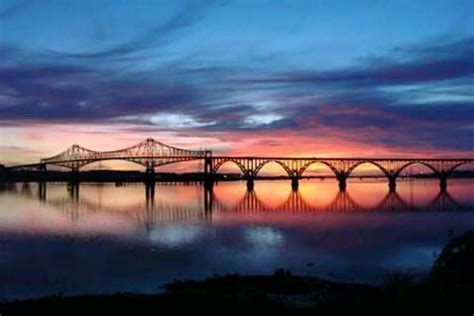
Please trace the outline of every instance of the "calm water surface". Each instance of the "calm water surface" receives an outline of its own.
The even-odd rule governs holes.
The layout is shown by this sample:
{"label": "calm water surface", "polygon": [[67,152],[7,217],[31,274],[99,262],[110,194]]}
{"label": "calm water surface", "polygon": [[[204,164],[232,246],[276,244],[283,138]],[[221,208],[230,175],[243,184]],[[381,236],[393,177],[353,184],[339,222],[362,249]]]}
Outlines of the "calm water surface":
{"label": "calm water surface", "polygon": [[144,185],[85,184],[71,188],[64,184],[49,184],[43,188],[36,184],[3,186],[0,190],[0,299],[35,297],[53,294],[92,294],[122,291],[147,293],[160,291],[163,283],[182,278],[202,278],[217,273],[271,273],[281,266],[299,274],[320,276],[339,280],[378,282],[388,273],[402,270],[421,275],[429,271],[436,253],[440,251],[450,235],[474,228],[474,180],[450,180],[447,193],[440,193],[437,180],[399,181],[396,194],[389,194],[386,181],[356,180],[349,182],[345,193],[340,193],[336,182],[329,180],[300,181],[299,191],[292,192],[289,181],[256,181],[254,192],[247,192],[245,182],[218,183],[211,193],[199,185],[156,184],[154,196],[146,197]]}

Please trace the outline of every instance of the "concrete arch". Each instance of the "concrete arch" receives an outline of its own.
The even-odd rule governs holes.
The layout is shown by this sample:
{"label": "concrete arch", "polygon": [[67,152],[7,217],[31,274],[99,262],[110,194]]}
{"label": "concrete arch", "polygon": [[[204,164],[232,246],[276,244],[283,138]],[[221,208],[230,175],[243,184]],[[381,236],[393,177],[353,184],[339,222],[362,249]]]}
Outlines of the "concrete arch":
{"label": "concrete arch", "polygon": [[299,170],[298,171],[298,176],[302,176],[303,174],[307,169],[307,168],[313,164],[320,163],[328,167],[334,174],[337,178],[339,176],[339,172],[334,166],[329,163],[325,161],[318,160],[314,160],[307,163]]}
{"label": "concrete arch", "polygon": [[255,169],[253,175],[256,176],[264,166],[270,163],[274,163],[273,162],[281,166],[287,173],[289,177],[293,177],[293,173],[289,167],[281,161],[277,160],[269,160],[259,164]]}
{"label": "concrete arch", "polygon": [[464,161],[466,162],[462,162],[458,164],[457,164],[448,170],[447,173],[448,176],[458,168],[464,165],[465,165],[469,164],[474,165],[474,161]]}
{"label": "concrete arch", "polygon": [[238,166],[241,171],[243,175],[247,175],[248,171],[246,169],[243,164],[242,164],[236,160],[232,159],[228,159],[230,160],[224,160],[217,163],[213,168],[213,173],[217,173],[217,172],[224,164],[229,163],[233,163]]}
{"label": "concrete arch", "polygon": [[431,165],[425,162],[421,161],[412,161],[405,164],[401,167],[394,173],[395,177],[398,177],[403,170],[412,165],[416,164],[420,164],[425,166],[432,170],[437,176],[441,178],[441,172]]}
{"label": "concrete arch", "polygon": [[383,172],[383,173],[386,177],[390,178],[390,172],[385,168],[379,164],[373,161],[369,160],[365,160],[358,162],[352,166],[347,170],[347,177],[351,176],[350,175],[355,169],[364,164],[370,164],[376,167]]}

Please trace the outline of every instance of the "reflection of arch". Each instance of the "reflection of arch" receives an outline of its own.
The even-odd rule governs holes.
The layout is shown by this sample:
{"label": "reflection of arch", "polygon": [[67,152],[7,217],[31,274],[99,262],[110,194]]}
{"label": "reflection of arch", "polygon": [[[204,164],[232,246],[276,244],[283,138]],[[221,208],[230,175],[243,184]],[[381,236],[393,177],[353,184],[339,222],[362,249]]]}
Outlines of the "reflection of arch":
{"label": "reflection of arch", "polygon": [[240,213],[249,213],[270,212],[280,210],[287,211],[291,210],[291,206],[298,204],[300,210],[306,209],[302,203],[303,201],[299,196],[300,196],[299,192],[292,191],[288,195],[284,202],[279,204],[275,206],[270,206],[268,205],[260,199],[254,190],[246,191],[238,203],[230,207],[218,200],[213,192],[214,203],[215,207],[218,211],[235,212]]}
{"label": "reflection of arch", "polygon": [[446,191],[440,191],[434,199],[430,202],[428,207],[434,209],[440,209],[446,211],[472,211],[472,206],[462,204],[457,201]]}
{"label": "reflection of arch", "polygon": [[389,191],[391,192],[387,193],[377,207],[381,209],[389,211],[406,210],[412,210],[414,207],[414,205],[406,202],[396,191]]}
{"label": "reflection of arch", "polygon": [[416,164],[420,164],[425,166],[432,170],[439,178],[441,175],[440,170],[439,172],[436,168],[429,164],[425,162],[419,161],[412,161],[405,164],[396,171],[395,174],[396,177],[400,175],[403,170],[412,165]]}
{"label": "reflection of arch", "polygon": [[325,161],[315,160],[314,160],[307,163],[298,171],[298,175],[301,176],[307,169],[307,168],[313,164],[318,163],[320,163],[326,166],[333,172],[336,177],[339,175],[339,171],[331,164]]}
{"label": "reflection of arch", "polygon": [[337,194],[333,200],[330,204],[326,209],[328,211],[356,211],[362,209],[359,204],[356,203],[346,191],[338,191]]}
{"label": "reflection of arch", "polygon": [[421,212],[444,211],[471,211],[473,206],[460,203],[450,196],[448,192],[441,192],[432,200],[429,203],[419,206],[412,204],[405,200],[396,192],[388,192],[375,206],[362,206],[353,199],[347,191],[339,191],[330,204],[321,207],[308,204],[299,191],[292,191],[288,196],[285,202],[276,206],[267,206],[257,195],[254,191],[247,191],[239,202],[232,206],[228,206],[221,202],[213,194],[214,202],[214,211],[221,212],[239,213],[250,214],[254,213],[275,212],[279,211],[292,213],[325,212],[329,211],[334,212],[398,212],[417,211]]}
{"label": "reflection of arch", "polygon": [[[44,202],[70,215],[72,220],[76,220],[83,216],[98,212],[117,213],[122,217],[134,220],[148,229],[160,223],[166,223],[185,222],[197,220],[209,220],[214,212],[253,214],[269,212],[300,213],[325,212],[336,212],[340,213],[355,212],[429,212],[447,211],[451,212],[466,211],[470,212],[474,209],[473,205],[457,201],[445,191],[440,192],[432,201],[419,206],[412,204],[405,200],[395,192],[388,192],[381,202],[373,206],[363,206],[353,200],[348,192],[340,190],[329,205],[317,206],[308,203],[299,191],[291,191],[284,202],[275,206],[266,204],[252,191],[246,191],[244,195],[236,205],[228,206],[218,200],[213,192],[209,192],[210,203],[208,207],[204,201],[204,207],[191,207],[180,205],[174,202],[156,201],[153,196],[142,201],[124,207],[110,206],[85,199],[79,196],[78,192],[73,196],[66,198],[44,199]],[[30,191],[26,185],[24,189],[17,192],[28,197],[42,199],[41,195],[37,196]]]}
{"label": "reflection of arch", "polygon": [[231,162],[229,163],[233,163],[238,166],[244,176],[245,175],[247,174],[247,171],[244,165],[238,161],[233,159],[228,159],[230,160],[224,160],[220,161],[215,165],[213,169],[213,173],[217,173],[218,170],[225,164]]}
{"label": "reflection of arch", "polygon": [[293,173],[291,170],[287,165],[282,162],[278,160],[269,160],[259,164],[255,169],[254,172],[254,176],[258,176],[257,175],[264,166],[270,163],[275,163],[281,166],[288,175],[290,177],[294,176],[293,175]]}
{"label": "reflection of arch", "polygon": [[347,176],[349,176],[355,169],[364,164],[370,164],[376,167],[380,170],[382,171],[385,176],[390,177],[390,172],[385,168],[379,164],[373,161],[368,160],[364,160],[359,162],[358,162],[352,166],[347,170]]}
{"label": "reflection of arch", "polygon": [[464,165],[465,165],[469,164],[474,165],[474,162],[472,161],[464,161],[466,162],[462,162],[455,165],[448,170],[447,173],[449,175],[453,172],[458,168]]}

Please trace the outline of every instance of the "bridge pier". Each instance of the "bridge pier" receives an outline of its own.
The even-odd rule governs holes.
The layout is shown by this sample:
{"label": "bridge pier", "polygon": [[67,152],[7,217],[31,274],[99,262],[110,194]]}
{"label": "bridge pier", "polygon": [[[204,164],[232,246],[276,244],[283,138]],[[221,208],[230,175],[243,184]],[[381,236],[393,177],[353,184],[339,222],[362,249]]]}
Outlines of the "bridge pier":
{"label": "bridge pier", "polygon": [[213,175],[207,175],[204,180],[203,183],[205,189],[212,190],[214,185],[214,182]]}
{"label": "bridge pier", "polygon": [[156,179],[155,176],[155,171],[153,167],[147,167],[145,174],[144,184],[145,184],[146,196],[147,206],[149,202],[153,202],[154,204],[155,184]]}
{"label": "bridge pier", "polygon": [[72,200],[75,202],[77,202],[79,198],[79,182],[70,182],[67,188],[69,192],[71,200]]}
{"label": "bridge pier", "polygon": [[389,191],[391,192],[395,192],[396,190],[396,178],[395,176],[391,176],[387,179],[389,179]]}
{"label": "bridge pier", "polygon": [[0,164],[0,182],[7,182],[7,171],[4,165],[2,164]]}
{"label": "bridge pier", "polygon": [[155,184],[153,183],[147,183],[149,182],[145,183],[146,197],[146,199],[147,205],[152,202],[154,202],[155,188]]}
{"label": "bridge pier", "polygon": [[440,189],[442,192],[446,192],[447,190],[447,177],[446,175],[442,175],[441,177],[440,175],[440,184],[439,182]]}
{"label": "bridge pier", "polygon": [[337,176],[338,184],[340,192],[341,191],[345,191],[347,186],[347,181],[346,183],[347,177],[345,174],[340,174],[338,175]]}
{"label": "bridge pier", "polygon": [[156,180],[155,175],[155,171],[153,167],[147,167],[145,174],[145,181],[144,181],[146,185],[152,185],[154,186]]}
{"label": "bridge pier", "polygon": [[42,181],[38,182],[38,197],[40,201],[46,201],[46,185],[47,185],[45,181]]}
{"label": "bridge pier", "polygon": [[207,155],[204,159],[204,174],[208,176],[212,176],[213,172],[212,171],[212,157],[208,156]]}
{"label": "bridge pier", "polygon": [[204,186],[208,188],[213,186],[214,184],[214,173],[212,170],[212,158],[209,156],[204,158]]}
{"label": "bridge pier", "polygon": [[247,190],[249,191],[253,191],[254,187],[254,178],[252,176],[248,176],[250,177],[247,177]]}
{"label": "bridge pier", "polygon": [[299,182],[297,177],[292,177],[291,180],[291,186],[293,191],[297,191],[299,186]]}
{"label": "bridge pier", "polygon": [[79,169],[77,168],[72,168],[70,174],[70,183],[75,184],[79,183],[80,182],[79,175]]}
{"label": "bridge pier", "polygon": [[211,219],[213,204],[213,187],[211,186],[204,186],[204,211],[206,219]]}
{"label": "bridge pier", "polygon": [[39,172],[38,181],[39,183],[46,182],[47,180],[47,171],[46,164],[40,164],[39,168]]}

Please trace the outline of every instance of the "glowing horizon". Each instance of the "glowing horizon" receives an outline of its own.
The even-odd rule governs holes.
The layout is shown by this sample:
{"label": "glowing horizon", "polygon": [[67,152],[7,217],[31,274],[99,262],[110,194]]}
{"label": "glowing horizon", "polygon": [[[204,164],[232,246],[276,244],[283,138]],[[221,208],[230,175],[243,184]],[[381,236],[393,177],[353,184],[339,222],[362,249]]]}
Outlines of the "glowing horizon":
{"label": "glowing horizon", "polygon": [[[361,156],[381,156],[470,157],[474,155],[474,60],[473,1],[400,2],[386,1],[376,4],[364,1],[344,2],[283,1],[271,5],[262,1],[198,1],[192,0],[119,3],[115,1],[85,2],[79,0],[39,2],[4,0],[0,5],[0,164],[8,165],[32,163],[60,152],[75,143],[99,151],[120,149],[151,137],[170,145],[188,149],[211,149],[215,155],[352,157]],[[123,164],[115,162],[104,164],[111,168],[121,169]]]}

